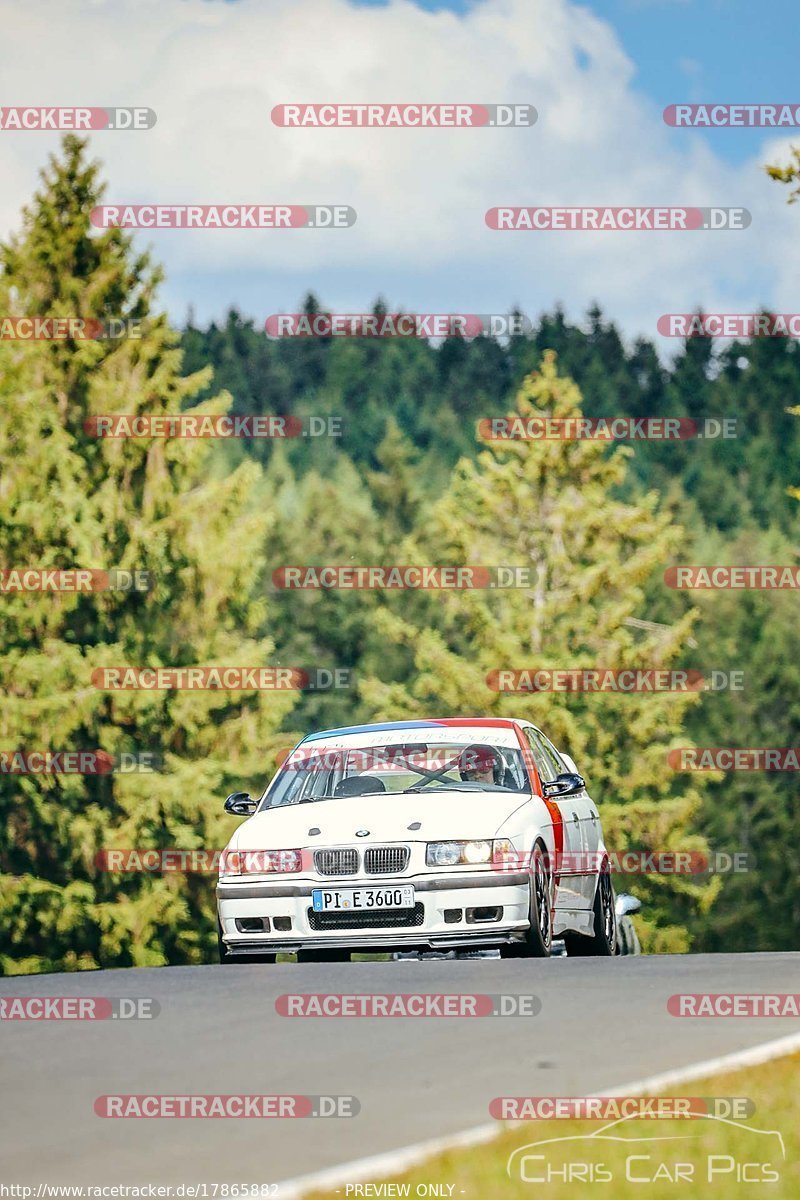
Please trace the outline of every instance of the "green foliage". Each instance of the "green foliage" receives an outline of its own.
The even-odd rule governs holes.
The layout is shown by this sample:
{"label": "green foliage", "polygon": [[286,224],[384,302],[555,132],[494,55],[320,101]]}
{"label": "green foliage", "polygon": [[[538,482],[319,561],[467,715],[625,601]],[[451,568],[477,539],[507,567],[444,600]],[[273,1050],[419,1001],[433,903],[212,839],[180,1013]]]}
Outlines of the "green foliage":
{"label": "green foliage", "polygon": [[[800,901],[793,855],[800,840],[800,811],[797,804],[797,774],[787,771],[732,771],[711,783],[701,817],[701,827],[714,847],[746,853],[747,870],[724,877],[722,900],[695,927],[704,948],[715,951],[753,951],[796,947],[800,938]],[[698,631],[703,663],[720,671],[742,671],[741,689],[703,694],[700,706],[689,713],[688,726],[692,741],[701,746],[798,747],[800,723],[800,664],[797,657],[797,594],[793,592],[697,592],[695,602],[701,613]],[[800,549],[776,531],[746,530],[729,544],[714,533],[698,546],[701,560],[744,565],[759,563],[800,564]]]}
{"label": "green foliage", "polygon": [[[417,452],[418,485],[427,499],[441,494],[458,459],[477,455],[475,428],[478,419],[504,414],[525,376],[539,367],[545,350],[557,352],[560,371],[580,384],[585,414],[594,417],[688,417],[699,421],[735,419],[737,436],[673,442],[637,441],[626,484],[630,497],[638,490],[658,489],[682,504],[681,518],[693,529],[702,523],[732,534],[746,524],[776,525],[788,533],[797,523],[797,505],[786,488],[800,454],[800,423],[792,419],[790,406],[800,392],[800,354],[793,338],[735,342],[717,353],[710,338],[691,338],[679,343],[672,366],[662,366],[653,343],[641,338],[628,351],[615,327],[593,308],[586,330],[568,323],[560,311],[542,317],[529,335],[513,337],[503,344],[485,335],[466,343],[454,337],[436,346],[419,339],[269,338],[232,310],[222,328],[212,324],[205,334],[191,325],[183,339],[189,369],[213,365],[216,384],[229,388],[235,399],[235,411],[249,414],[340,415],[345,434],[335,448],[330,438],[302,438],[286,444],[288,460],[300,475],[313,468],[330,473],[335,452],[346,454],[362,471],[380,467],[375,453],[394,424]],[[226,442],[216,452],[228,466],[247,453],[266,463],[273,452],[270,442],[262,439],[234,449]],[[303,307],[318,312],[320,301],[309,295]]]}
{"label": "green foliage", "polygon": [[[800,686],[796,656],[796,594],[721,592],[688,596],[663,586],[669,562],[797,562],[800,354],[793,339],[755,339],[716,351],[709,339],[687,339],[666,365],[648,338],[629,346],[597,307],[577,326],[559,310],[542,315],[529,334],[508,339],[271,339],[235,310],[220,324],[173,333],[155,301],[161,274],[122,232],[93,230],[88,216],[104,190],[79,138],[68,138],[23,217],[20,234],[0,249],[0,312],[32,316],[129,317],[144,324],[142,340],[0,343],[0,566],[131,568],[153,574],[149,592],[3,595],[0,625],[0,750],[87,749],[162,754],[164,769],[154,774],[0,776],[0,971],[9,972],[204,961],[214,950],[213,880],[200,875],[107,875],[96,867],[97,851],[112,847],[217,849],[236,826],[219,805],[227,790],[261,790],[279,749],[310,729],[378,718],[429,714],[519,715],[536,721],[579,762],[601,807],[611,848],[746,850],[756,870],[708,882],[652,876],[622,883],[646,902],[638,928],[650,951],[791,948],[800,932],[797,890],[787,856],[800,834],[791,775],[684,775],[667,769],[670,746],[792,746],[799,740]],[[492,668],[585,666],[742,669],[744,691],[686,696],[507,695],[486,687]],[[534,566],[532,587],[490,592],[281,591],[272,574],[283,565],[415,563]],[[352,672],[353,687],[329,693],[100,692],[90,682],[95,667],[214,664],[336,667]],[[736,437],[674,443],[638,442],[628,449],[589,442],[479,443],[475,422],[508,412],[736,420]],[[97,440],[84,431],[88,416],[186,411],[342,417],[343,437],[285,441]],[[302,304],[312,314],[323,305],[311,294]],[[799,165],[774,178],[800,179]]]}
{"label": "green foliage", "polygon": [[[609,497],[637,508],[654,491],[683,534],[654,558],[630,614],[628,655],[678,652],[676,666],[746,671],[746,698],[708,693],[684,712],[681,744],[740,746],[797,744],[799,724],[794,703],[794,657],[787,647],[765,671],[759,645],[792,635],[793,593],[686,595],[664,588],[663,571],[668,562],[741,562],[740,546],[751,545],[751,562],[795,562],[798,531],[800,428],[792,402],[800,392],[800,354],[794,339],[754,339],[715,351],[710,339],[687,339],[667,366],[646,338],[627,350],[615,327],[594,308],[584,329],[569,323],[560,310],[542,316],[530,335],[499,344],[488,337],[436,346],[409,340],[390,343],[322,339],[315,345],[271,342],[233,315],[238,350],[248,364],[268,359],[273,376],[279,363],[292,381],[286,391],[236,403],[260,412],[339,412],[347,431],[340,448],[358,470],[322,470],[326,478],[348,482],[326,494],[318,481],[305,488],[321,450],[305,441],[289,448],[296,494],[290,552],[282,519],[270,544],[269,562],[335,562],[466,561],[467,545],[452,533],[463,512],[471,512],[472,468],[481,453],[473,423],[481,417],[505,414],[526,373],[540,369],[547,349],[556,350],[561,374],[577,381],[586,415],[734,420],[736,436],[666,443],[636,442],[622,472],[607,476],[597,502],[607,512]],[[527,713],[572,747],[576,759],[593,754],[590,781],[603,801],[610,845],[655,844],[665,833],[659,819],[673,810],[662,793],[653,812],[615,804],[617,765],[606,741],[603,751],[589,711],[572,701],[565,712],[554,700],[486,696],[483,665],[488,652],[493,666],[509,664],[529,623],[526,599],[505,618],[516,637],[504,642],[479,597],[463,601],[436,594],[290,593],[276,597],[280,644],[301,638],[304,652],[354,669],[360,691],[301,698],[291,726],[305,729],[422,710]],[[658,738],[647,770],[664,770],[663,787],[689,797],[678,842],[686,849],[696,833],[718,852],[750,851],[757,866],[745,876],[723,876],[710,887],[679,896],[656,880],[625,884],[648,901],[639,926],[647,948],[665,953],[691,944],[700,949],[792,947],[798,935],[797,886],[779,862],[787,835],[793,840],[792,777],[750,773],[700,780],[667,772]],[[646,741],[663,712],[644,697],[601,698],[593,706],[613,730],[630,718],[633,742]],[[234,334],[212,327],[194,365],[210,360],[226,369]],[[499,503],[480,547],[496,563],[507,531],[506,513]],[[579,615],[564,644],[572,664],[586,634]],[[456,517],[442,528],[442,496],[457,497]],[[383,480],[390,446],[397,442],[389,500]],[[690,607],[698,610],[691,638],[685,622]],[[754,604],[761,617],[755,632],[749,623]],[[635,778],[623,760],[620,778]],[[667,714],[681,715],[671,698]],[[191,331],[196,348],[205,335]],[[309,312],[322,307],[309,296]],[[469,637],[459,634],[468,616]],[[598,462],[616,452],[596,452]]]}
{"label": "green foliage", "polygon": [[[769,166],[765,168],[767,173],[773,180],[785,184],[798,184],[800,180],[800,149],[792,147],[791,151],[793,159],[786,167]],[[796,203],[800,194],[800,186],[796,186],[790,193],[788,200],[790,204]]]}
{"label": "green foliage", "polygon": [[[220,847],[235,824],[220,813],[221,798],[243,780],[263,778],[264,760],[293,701],[284,693],[101,691],[92,686],[92,671],[101,666],[263,665],[272,661],[274,645],[264,634],[266,603],[257,590],[269,517],[251,502],[260,469],[249,461],[220,480],[208,478],[208,442],[181,440],[97,440],[83,431],[86,419],[96,414],[178,412],[207,383],[209,371],[183,378],[177,339],[152,303],[159,275],[119,231],[96,234],[88,217],[101,195],[96,165],[86,163],[82,141],[68,137],[61,161],[51,161],[18,236],[1,249],[0,310],[30,315],[133,316],[146,325],[142,340],[0,344],[3,395],[0,410],[0,561],[3,566],[127,568],[150,571],[155,585],[147,592],[3,595],[0,670],[4,700],[0,716],[0,744],[4,750],[79,749],[163,755],[166,769],[158,774],[0,775],[3,971],[200,961],[209,953],[216,930],[210,879],[102,874],[95,863],[97,852],[106,847]],[[206,400],[196,411],[225,412],[231,399],[224,394]]]}
{"label": "green foliage", "polygon": [[[491,690],[486,678],[499,668],[538,670],[569,668],[668,668],[677,661],[694,619],[690,612],[670,626],[648,631],[627,624],[642,611],[645,583],[680,543],[681,533],[650,493],[633,505],[617,497],[624,489],[630,451],[618,446],[610,455],[600,441],[491,442],[475,462],[466,459],[456,468],[450,486],[402,558],[413,561],[522,566],[531,572],[531,586],[501,590],[454,590],[432,597],[414,620],[401,598],[376,615],[388,646],[401,645],[412,655],[404,680],[387,681],[385,675],[362,681],[361,693],[379,718],[398,719],[418,714],[515,716],[533,720],[579,762],[601,807],[607,843],[613,851],[703,849],[706,843],[692,829],[703,789],[694,780],[678,779],[665,767],[670,746],[680,742],[692,696],[658,693],[640,695],[553,693],[514,694]],[[514,409],[524,420],[535,413],[565,419],[581,417],[581,396],[575,384],[558,376],[553,355],[546,353],[539,372],[524,381]],[[635,890],[647,899],[661,926],[683,926],[688,914],[710,901],[718,885],[700,889],[687,879],[660,876],[636,879]]]}

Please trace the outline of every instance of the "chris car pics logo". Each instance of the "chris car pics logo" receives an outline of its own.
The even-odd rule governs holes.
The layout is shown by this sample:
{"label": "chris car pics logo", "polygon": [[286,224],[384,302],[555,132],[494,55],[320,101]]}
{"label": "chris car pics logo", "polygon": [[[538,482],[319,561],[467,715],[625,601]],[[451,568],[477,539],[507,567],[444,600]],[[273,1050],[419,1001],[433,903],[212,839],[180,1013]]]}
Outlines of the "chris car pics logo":
{"label": "chris car pics logo", "polygon": [[[692,1120],[685,1134],[676,1133],[674,1116],[664,1133],[652,1133],[653,1119],[647,1117],[645,1126],[637,1123],[642,1119],[634,1115],[610,1122],[590,1134],[547,1138],[528,1143],[515,1149],[507,1159],[507,1176],[526,1184],[571,1183],[585,1182],[600,1183],[625,1182],[631,1184],[718,1184],[723,1181],[739,1184],[775,1183],[781,1179],[780,1167],[786,1158],[783,1136],[776,1130],[764,1130],[700,1110],[685,1115]],[[717,1144],[706,1135],[716,1132],[711,1121],[731,1128],[736,1148],[734,1153],[717,1153]],[[686,1142],[685,1161],[677,1161],[674,1152],[676,1141]],[[710,1123],[698,1132],[697,1126],[702,1121]]]}

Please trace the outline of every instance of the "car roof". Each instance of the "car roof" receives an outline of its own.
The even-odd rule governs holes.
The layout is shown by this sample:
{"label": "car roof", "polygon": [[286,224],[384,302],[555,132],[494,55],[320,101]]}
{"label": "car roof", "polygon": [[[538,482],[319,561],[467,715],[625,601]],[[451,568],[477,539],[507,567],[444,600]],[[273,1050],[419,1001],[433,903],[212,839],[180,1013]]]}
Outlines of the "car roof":
{"label": "car roof", "polygon": [[375,732],[384,730],[389,731],[447,727],[460,728],[470,727],[491,728],[502,728],[506,729],[528,725],[530,722],[507,718],[465,717],[447,718],[390,722],[382,722],[330,729],[309,734],[302,739],[303,743],[320,739],[354,734]]}

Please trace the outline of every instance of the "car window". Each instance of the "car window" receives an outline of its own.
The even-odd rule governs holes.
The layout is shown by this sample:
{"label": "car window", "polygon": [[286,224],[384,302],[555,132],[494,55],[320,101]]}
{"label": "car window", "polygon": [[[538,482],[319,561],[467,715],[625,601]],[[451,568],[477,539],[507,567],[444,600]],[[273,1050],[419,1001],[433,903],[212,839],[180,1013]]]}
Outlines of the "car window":
{"label": "car window", "polygon": [[544,748],[552,762],[555,764],[556,774],[568,773],[570,769],[559,753],[546,736],[537,730],[536,732],[541,740]]}
{"label": "car window", "polygon": [[[373,795],[379,803],[387,794],[414,791],[430,794],[442,789],[497,791],[510,790],[521,792],[531,790],[519,749],[474,742],[465,735],[464,740],[439,744],[413,743],[376,745],[348,748],[315,747],[309,754],[296,750],[283,766],[262,800],[262,807],[275,807],[356,795]],[[482,751],[489,758],[488,779],[477,776],[469,760],[482,758]]]}
{"label": "car window", "polygon": [[552,744],[537,728],[526,728],[525,732],[528,737],[540,775],[543,781],[550,782],[556,779],[558,775],[567,772],[568,768]]}
{"label": "car window", "polygon": [[544,747],[536,730],[526,726],[524,733],[530,746],[539,775],[542,782],[549,782],[555,779],[556,775],[549,757],[545,752]]}

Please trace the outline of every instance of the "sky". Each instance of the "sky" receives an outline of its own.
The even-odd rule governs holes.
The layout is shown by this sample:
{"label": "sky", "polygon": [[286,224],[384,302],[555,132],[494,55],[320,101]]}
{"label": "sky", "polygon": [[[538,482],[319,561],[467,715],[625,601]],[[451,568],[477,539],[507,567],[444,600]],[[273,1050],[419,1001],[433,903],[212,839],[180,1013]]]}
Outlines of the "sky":
{"label": "sky", "polygon": [[[800,9],[796,0],[773,0],[767,6],[748,0],[585,0],[582,6],[611,26],[635,68],[632,85],[661,109],[676,101],[733,103],[749,100],[789,102],[798,96],[798,49],[800,45]],[[702,135],[725,161],[740,162],[758,151],[760,136],[757,131],[721,130]],[[474,5],[465,0],[420,0],[420,7],[430,11],[468,12]],[[385,6],[389,0],[358,0],[364,7]]]}
{"label": "sky", "polygon": [[[151,131],[95,133],[90,144],[108,179],[107,203],[349,203],[359,215],[354,227],[340,230],[140,231],[135,236],[167,269],[161,299],[175,321],[220,319],[232,305],[261,323],[271,313],[295,311],[309,289],[335,312],[366,312],[379,295],[393,308],[429,312],[505,313],[514,305],[532,317],[559,304],[578,322],[595,301],[629,338],[655,336],[658,316],[673,311],[798,311],[800,206],[786,206],[786,190],[766,178],[763,163],[787,159],[793,131],[671,129],[661,119],[664,106],[678,102],[799,102],[797,1],[778,0],[767,7],[736,0],[458,0],[61,0],[58,6],[0,0],[2,104],[147,105],[159,118]],[[280,102],[437,101],[533,103],[540,117],[532,129],[437,130],[282,129],[271,124],[271,108]],[[494,232],[483,221],[487,208],[503,205],[744,205],[754,218],[746,231],[633,233]],[[15,230],[47,154],[57,149],[57,134],[0,131],[0,238]]]}

